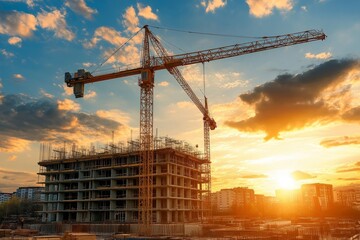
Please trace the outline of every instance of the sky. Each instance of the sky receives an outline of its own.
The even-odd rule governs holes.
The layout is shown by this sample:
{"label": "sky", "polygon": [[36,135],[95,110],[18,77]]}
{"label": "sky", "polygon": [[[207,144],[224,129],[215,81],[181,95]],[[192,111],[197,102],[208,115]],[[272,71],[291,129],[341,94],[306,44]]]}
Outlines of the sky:
{"label": "sky", "polygon": [[[139,135],[139,96],[138,75],[85,85],[85,98],[76,99],[64,82],[64,73],[82,69],[99,74],[138,66],[140,61],[142,32],[134,36],[145,24],[159,38],[169,54],[178,54],[254,41],[258,37],[279,35],[314,29],[323,30],[327,36],[326,40],[302,44],[199,64],[180,67],[181,72],[199,98],[204,101],[204,92],[208,99],[210,111],[218,126],[211,134],[212,191],[235,187],[249,187],[259,194],[274,195],[276,189],[295,189],[306,183],[318,182],[331,184],[335,187],[356,187],[360,182],[360,17],[360,1],[356,0],[188,0],[184,1],[74,0],[57,1],[43,0],[0,0],[0,192],[11,192],[22,186],[34,186],[38,180],[40,143],[65,144],[70,147],[72,143],[86,147],[93,145],[100,146],[111,141],[113,131],[115,141],[126,141]],[[155,72],[154,109],[154,125],[159,135],[186,141],[202,150],[203,142],[202,115],[171,75],[164,70]]]}

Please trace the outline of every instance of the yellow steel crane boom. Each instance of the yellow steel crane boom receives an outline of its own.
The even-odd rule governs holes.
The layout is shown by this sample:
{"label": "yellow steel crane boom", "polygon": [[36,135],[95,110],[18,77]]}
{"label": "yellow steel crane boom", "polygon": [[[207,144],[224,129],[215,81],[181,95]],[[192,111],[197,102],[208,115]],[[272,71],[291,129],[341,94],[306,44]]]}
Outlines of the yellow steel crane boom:
{"label": "yellow steel crane boom", "polygon": [[[81,69],[72,76],[69,72],[65,73],[65,81],[68,87],[73,87],[75,96],[77,97],[83,97],[85,84],[91,83],[140,74],[139,85],[141,89],[140,96],[140,143],[139,200],[139,221],[140,233],[147,235],[151,234],[150,226],[152,222],[152,199],[153,143],[153,98],[154,76],[155,71],[166,69],[172,74],[193,102],[203,114],[204,126],[204,151],[206,167],[205,174],[207,175],[208,183],[205,191],[210,199],[211,186],[210,153],[210,142],[209,129],[214,130],[216,127],[216,122],[209,114],[206,97],[203,105],[186,81],[177,67],[227,58],[298,44],[325,39],[326,35],[322,31],[312,30],[278,36],[264,37],[259,40],[245,43],[199,51],[175,55],[169,55],[156,36],[154,36],[147,26],[143,26],[145,32],[143,42],[142,57],[141,67],[134,68],[95,76]],[[150,41],[158,57],[150,57]]]}

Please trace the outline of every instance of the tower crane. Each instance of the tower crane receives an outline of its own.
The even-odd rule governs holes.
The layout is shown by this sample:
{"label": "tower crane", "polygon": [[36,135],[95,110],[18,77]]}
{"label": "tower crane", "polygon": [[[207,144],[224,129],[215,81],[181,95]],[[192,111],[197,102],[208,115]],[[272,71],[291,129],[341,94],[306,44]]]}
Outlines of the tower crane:
{"label": "tower crane", "polygon": [[[210,49],[175,55],[169,55],[159,40],[149,29],[148,25],[145,25],[141,60],[141,66],[129,69],[94,76],[90,73],[82,69],[78,70],[75,74],[65,73],[65,82],[68,87],[72,87],[76,98],[83,97],[85,84],[103,81],[135,75],[140,75],[138,83],[140,87],[140,140],[139,195],[138,220],[140,233],[146,235],[150,235],[151,231],[150,227],[152,222],[153,166],[154,159],[153,150],[153,97],[154,79],[155,71],[166,70],[174,77],[203,115],[204,131],[204,169],[203,173],[207,181],[204,192],[210,202],[211,184],[210,137],[210,130],[214,130],[217,126],[215,120],[210,116],[206,96],[203,104],[195,94],[182,75],[178,67],[192,64],[201,63],[253,53],[288,46],[320,40],[324,40],[326,36],[323,31],[315,30],[311,30],[288,34],[268,37],[264,37],[255,41]],[[150,42],[157,55],[158,56],[150,56]]]}

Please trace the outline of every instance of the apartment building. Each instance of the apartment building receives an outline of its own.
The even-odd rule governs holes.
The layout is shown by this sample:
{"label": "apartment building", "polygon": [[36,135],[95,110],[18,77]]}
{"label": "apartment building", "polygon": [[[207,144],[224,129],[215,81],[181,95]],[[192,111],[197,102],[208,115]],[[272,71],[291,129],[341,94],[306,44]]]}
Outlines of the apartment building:
{"label": "apartment building", "polygon": [[220,211],[229,211],[237,207],[242,207],[247,206],[251,204],[255,204],[255,197],[254,190],[252,189],[241,187],[236,187],[238,188],[226,189],[222,189],[218,192],[212,193],[212,203],[215,208]]}
{"label": "apartment building", "polygon": [[0,193],[0,203],[6,202],[7,201],[11,199],[12,195],[12,193]]}
{"label": "apartment building", "polygon": [[28,200],[32,201],[39,202],[43,201],[45,196],[44,197],[43,191],[44,193],[44,187],[40,187],[33,186],[29,187],[20,187],[16,190],[15,195],[17,197],[21,199]]}
{"label": "apartment building", "polygon": [[332,185],[328,184],[317,183],[313,183],[311,184],[303,184],[301,187],[302,201],[305,207],[312,209],[326,210],[333,205],[334,202],[333,189]]}
{"label": "apartment building", "polygon": [[[132,144],[127,147],[116,148],[100,153],[73,150],[68,155],[63,151],[58,151],[58,155],[49,159],[44,159],[39,162],[40,168],[40,175],[44,175],[45,193],[45,199],[42,214],[44,222],[106,222],[137,223],[138,219],[139,185],[139,173],[140,159],[138,149]],[[204,204],[207,180],[204,174],[206,163],[194,149],[179,141],[171,141],[167,138],[163,141],[157,141],[154,153],[153,180],[153,223],[172,223],[199,222],[206,211]]]}

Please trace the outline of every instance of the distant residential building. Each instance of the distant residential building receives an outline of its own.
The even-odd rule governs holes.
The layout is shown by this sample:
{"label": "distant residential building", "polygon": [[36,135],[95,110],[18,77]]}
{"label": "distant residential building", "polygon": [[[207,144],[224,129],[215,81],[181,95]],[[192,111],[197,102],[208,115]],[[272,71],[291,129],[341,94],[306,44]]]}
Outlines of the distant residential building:
{"label": "distant residential building", "polygon": [[348,189],[346,190],[340,190],[334,191],[334,193],[335,201],[344,206],[353,207],[358,206],[360,203],[360,190],[352,189]]}
{"label": "distant residential building", "polygon": [[39,202],[44,200],[44,187],[19,187],[16,191],[16,197],[23,199]]}
{"label": "distant residential building", "polygon": [[328,184],[316,183],[312,183],[314,184],[302,184],[301,189],[302,201],[304,205],[304,207],[312,209],[327,210],[334,202],[333,189],[332,185]]}
{"label": "distant residential building", "polygon": [[11,199],[12,194],[10,193],[0,193],[0,203],[6,202],[7,201]]}
{"label": "distant residential building", "polygon": [[251,204],[255,204],[255,196],[254,191],[253,189],[245,188],[237,187],[239,188],[227,189],[222,189],[219,191],[212,194],[212,202],[219,211],[229,211],[235,206],[239,207],[243,207]]}

